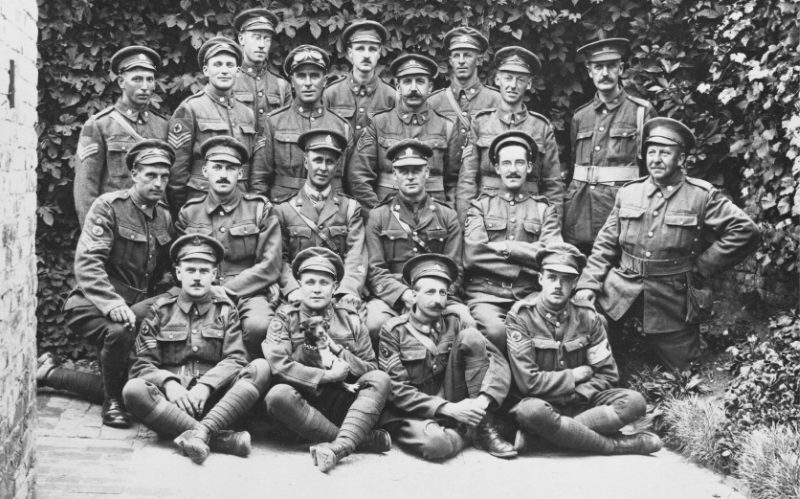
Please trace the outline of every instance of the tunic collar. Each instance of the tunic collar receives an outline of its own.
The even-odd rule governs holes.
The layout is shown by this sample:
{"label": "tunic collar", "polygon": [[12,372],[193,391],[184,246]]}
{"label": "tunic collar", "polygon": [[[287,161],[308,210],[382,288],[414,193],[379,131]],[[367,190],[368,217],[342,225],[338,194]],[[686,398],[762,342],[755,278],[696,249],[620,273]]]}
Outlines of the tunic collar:
{"label": "tunic collar", "polygon": [[292,106],[297,113],[307,118],[319,118],[326,112],[321,99],[313,106],[310,107],[303,104],[297,99],[295,99],[292,104]]}
{"label": "tunic collar", "polygon": [[538,313],[547,321],[555,325],[559,325],[564,323],[569,315],[570,305],[569,301],[566,306],[561,311],[555,311],[548,308],[544,302],[540,295],[536,300],[536,308]]}
{"label": "tunic collar", "polygon": [[519,124],[525,121],[529,115],[527,108],[523,104],[523,108],[519,112],[513,113],[498,108],[496,112],[500,121],[507,125],[512,125]]}
{"label": "tunic collar", "polygon": [[331,184],[328,187],[322,191],[318,191],[311,186],[309,182],[304,183],[304,192],[309,199],[313,202],[318,202],[327,200],[332,190]]}
{"label": "tunic collar", "polygon": [[156,215],[156,210],[157,202],[153,203],[150,205],[148,201],[141,197],[135,187],[136,186],[132,186],[129,190],[129,195],[131,200],[136,207],[145,215],[150,219],[154,219]]}
{"label": "tunic collar", "polygon": [[416,305],[408,314],[408,320],[412,327],[423,334],[432,336],[435,335],[437,336],[443,329],[442,321],[444,320],[440,317],[432,322],[427,322],[418,316],[418,311]]}
{"label": "tunic collar", "polygon": [[[525,184],[523,184],[519,191],[514,192],[509,190],[504,185],[497,191],[497,196],[505,201],[510,203],[512,201],[516,202],[520,202],[528,198],[532,194],[524,192]],[[502,185],[502,179],[500,179],[501,183]]]}
{"label": "tunic collar", "polygon": [[210,292],[204,297],[196,300],[187,296],[183,290],[181,290],[178,296],[177,303],[180,309],[187,315],[190,313],[192,306],[196,306],[199,315],[205,315],[211,307],[213,303],[212,293]]}
{"label": "tunic collar", "polygon": [[205,204],[206,213],[210,215],[213,212],[219,208],[226,213],[232,212],[240,203],[243,196],[241,190],[236,186],[231,196],[222,203],[211,189],[209,189],[209,193],[206,197]]}
{"label": "tunic collar", "polygon": [[665,186],[660,186],[650,177],[646,182],[646,196],[651,197],[657,193],[660,193],[664,198],[668,199],[678,192],[685,183],[685,176],[681,171],[677,180],[672,184]]}
{"label": "tunic collar", "polygon": [[246,61],[243,61],[240,68],[240,73],[252,77],[263,76],[267,71],[268,65],[266,61],[263,64],[257,65],[252,64]]}
{"label": "tunic collar", "polygon": [[379,82],[379,78],[376,71],[371,80],[363,84],[356,82],[351,71],[349,78],[349,86],[354,95],[359,96],[371,95],[375,92],[378,87]]}
{"label": "tunic collar", "polygon": [[429,118],[429,109],[426,103],[423,109],[416,113],[414,113],[406,109],[404,105],[401,103],[395,107],[395,111],[402,122],[408,125],[415,121],[413,124],[425,124]]}
{"label": "tunic collar", "polygon": [[424,208],[428,202],[428,196],[427,192],[424,192],[422,197],[417,201],[412,201],[407,199],[399,192],[397,196],[397,200],[405,206],[409,211],[413,211],[413,205],[414,203],[418,204],[420,209]]}
{"label": "tunic collar", "polygon": [[209,83],[204,87],[204,92],[212,101],[221,106],[231,108],[233,107],[232,100],[230,93],[226,91],[222,91],[218,89]]}
{"label": "tunic collar", "polygon": [[149,121],[150,116],[149,105],[145,110],[141,111],[136,110],[127,106],[123,102],[121,98],[116,101],[114,106],[117,111],[128,120],[134,123],[138,121],[145,122],[145,123]]}
{"label": "tunic collar", "polygon": [[464,87],[460,86],[456,78],[453,77],[450,88],[457,100],[464,98],[470,101],[479,95],[484,86],[478,79],[472,85]]}
{"label": "tunic collar", "polygon": [[320,312],[307,309],[305,305],[301,303],[299,307],[300,315],[300,323],[304,322],[312,317],[319,316],[323,317],[325,320],[330,322],[334,315],[333,305],[329,304],[327,308]]}
{"label": "tunic collar", "polygon": [[627,94],[624,88],[620,87],[620,93],[614,99],[607,103],[602,100],[600,96],[599,92],[596,93],[593,101],[593,106],[597,111],[604,107],[610,111],[615,109],[619,107],[627,98]]}

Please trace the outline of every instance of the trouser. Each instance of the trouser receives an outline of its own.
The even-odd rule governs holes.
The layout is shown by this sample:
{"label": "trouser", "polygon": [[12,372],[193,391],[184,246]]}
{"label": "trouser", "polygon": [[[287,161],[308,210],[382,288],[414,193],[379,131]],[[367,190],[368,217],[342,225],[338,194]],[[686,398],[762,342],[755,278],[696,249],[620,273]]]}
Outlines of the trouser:
{"label": "trouser", "polygon": [[620,429],[644,416],[646,412],[646,402],[642,394],[626,389],[609,389],[596,394],[585,404],[564,406],[550,403],[542,399],[532,397],[523,399],[508,412],[523,431],[542,437],[558,445],[575,450],[608,454],[613,450],[613,443],[601,436],[617,433]]}
{"label": "trouser", "polygon": [[[401,314],[380,298],[374,297],[366,302],[366,308],[367,314],[366,325],[374,348],[377,349],[381,327],[389,320]],[[448,298],[446,307],[446,311],[456,313],[459,317],[462,323],[469,327],[476,327],[477,325],[475,320],[470,313],[470,310],[468,306],[452,298]]]}
{"label": "trouser", "polygon": [[[271,379],[271,367],[265,359],[256,359],[238,373],[226,380],[213,390],[205,405],[201,420],[213,431],[226,430],[266,395]],[[186,413],[173,403],[167,400],[163,388],[141,378],[133,378],[126,383],[123,392],[123,397],[128,410],[149,428],[158,433],[170,437],[175,437],[188,430],[194,429],[198,422],[194,417]],[[186,388],[191,389],[197,382],[193,378]]]}
{"label": "trouser", "polygon": [[[456,403],[467,398],[476,398],[485,389],[492,391],[492,397],[498,405],[502,405],[503,401],[497,393],[505,393],[510,383],[510,373],[507,367],[490,372],[490,349],[495,356],[500,355],[476,328],[466,328],[459,333],[450,351],[443,386],[443,394],[446,401]],[[390,432],[397,443],[412,452],[430,460],[439,460],[451,458],[458,454],[464,447],[464,433],[455,430],[461,426],[450,418],[424,419],[408,417],[398,409],[394,408],[384,418],[384,427]]]}
{"label": "trouser", "polygon": [[[646,337],[663,364],[672,371],[679,373],[691,368],[699,359],[702,353],[699,328],[698,324],[687,324],[684,329],[663,333],[651,333],[644,331]],[[617,322],[606,315],[608,321],[609,337],[612,341],[621,337],[625,321],[630,318],[638,318],[644,325],[644,294],[640,293],[626,313]]]}
{"label": "trouser", "polygon": [[266,338],[269,326],[274,316],[275,311],[273,305],[269,303],[265,295],[259,294],[239,300],[238,306],[241,322],[242,332],[242,336],[248,355],[248,360],[260,359],[264,358],[262,344]]}
{"label": "trouser", "polygon": [[312,443],[320,443],[327,442],[337,444],[338,451],[342,456],[350,454],[363,440],[376,424],[386,401],[391,396],[391,380],[385,372],[375,370],[364,374],[358,378],[359,390],[355,393],[347,391],[338,384],[322,384],[314,394],[302,394],[295,388],[287,384],[278,384],[270,389],[265,399],[266,410],[270,418],[279,422],[303,440]]}
{"label": "trouser", "polygon": [[476,321],[478,330],[496,347],[507,357],[507,342],[505,320],[508,312],[513,304],[489,303],[480,302],[478,303],[470,303],[469,308],[472,316]]}

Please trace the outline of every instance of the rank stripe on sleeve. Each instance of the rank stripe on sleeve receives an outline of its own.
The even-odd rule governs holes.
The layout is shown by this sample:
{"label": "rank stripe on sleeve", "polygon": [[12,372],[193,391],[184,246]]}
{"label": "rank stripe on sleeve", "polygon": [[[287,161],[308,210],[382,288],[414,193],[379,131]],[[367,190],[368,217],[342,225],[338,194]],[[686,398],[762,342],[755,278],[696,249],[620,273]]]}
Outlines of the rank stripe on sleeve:
{"label": "rank stripe on sleeve", "polygon": [[92,156],[98,152],[99,148],[98,144],[94,143],[87,144],[89,145],[83,144],[79,144],[76,152],[81,161],[84,161],[88,157]]}

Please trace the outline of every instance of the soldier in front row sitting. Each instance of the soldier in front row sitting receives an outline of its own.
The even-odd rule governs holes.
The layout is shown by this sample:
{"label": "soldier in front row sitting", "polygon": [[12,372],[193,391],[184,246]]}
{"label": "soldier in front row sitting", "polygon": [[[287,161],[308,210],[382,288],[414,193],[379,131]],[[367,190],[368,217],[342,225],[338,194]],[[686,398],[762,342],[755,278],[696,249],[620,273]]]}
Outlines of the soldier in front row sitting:
{"label": "soldier in front row sitting", "polygon": [[466,444],[467,427],[474,429],[473,445],[499,458],[511,458],[517,455],[511,444],[502,439],[493,422],[495,410],[503,404],[512,382],[508,365],[502,354],[475,329],[464,324],[456,314],[446,311],[448,289],[458,277],[459,269],[454,261],[442,255],[428,254],[411,258],[403,267],[403,279],[413,288],[412,303],[409,312],[388,321],[380,332],[379,358],[381,369],[391,376],[392,396],[380,424],[389,431],[398,443],[429,460],[443,460],[456,456]]}
{"label": "soldier in front row sitting", "polygon": [[536,252],[549,241],[562,241],[559,216],[554,207],[546,198],[532,195],[527,188],[527,178],[537,161],[538,148],[533,138],[524,131],[512,130],[496,135],[487,151],[501,182],[499,190],[483,194],[469,206],[465,229],[464,261],[466,280],[464,294],[479,330],[502,352],[506,354],[506,337],[505,318],[514,303],[541,289],[538,282],[538,274],[534,259]]}
{"label": "soldier in front row sitting", "polygon": [[567,449],[606,455],[617,454],[651,454],[661,449],[661,440],[655,435],[648,432],[622,436],[618,430],[645,415],[646,403],[642,395],[632,390],[613,388],[619,381],[618,370],[608,342],[603,321],[590,302],[570,299],[579,274],[586,264],[586,258],[572,245],[556,241],[540,250],[536,256],[542,290],[536,299],[519,301],[509,313],[507,319],[509,361],[516,388],[523,398],[509,411],[520,427],[515,442],[515,449],[521,453],[532,448],[534,434]]}
{"label": "soldier in front row sitting", "polygon": [[[292,271],[299,285],[301,300],[299,305],[286,304],[278,309],[263,347],[265,356],[269,362],[278,382],[267,394],[265,402],[268,415],[305,440],[316,444],[310,450],[316,466],[323,472],[328,472],[341,460],[356,450],[364,452],[386,452],[391,449],[391,439],[386,431],[373,429],[390,394],[390,381],[386,373],[380,371],[366,329],[355,310],[342,304],[333,304],[332,299],[338,285],[345,276],[344,263],[336,254],[326,248],[308,248],[297,255],[292,264]],[[313,348],[319,354],[318,345],[309,345],[304,334],[310,322],[317,323],[320,317],[327,323],[328,350],[338,358],[328,367],[320,357],[311,365],[302,364],[297,359],[315,357],[312,352],[302,355],[294,355],[298,348]],[[345,388],[343,382],[359,384],[356,393]]]}
{"label": "soldier in front row sitting", "polygon": [[242,338],[250,359],[262,358],[261,344],[265,338],[279,298],[278,282],[281,266],[281,243],[279,222],[271,203],[262,195],[242,192],[237,186],[243,175],[243,167],[248,161],[247,147],[230,136],[217,136],[206,140],[201,147],[201,154],[205,162],[202,171],[210,189],[206,195],[188,201],[180,211],[175,227],[178,235],[199,233],[212,237],[226,248],[225,256],[218,268],[218,283],[229,295],[238,297],[237,307],[242,325]]}
{"label": "soldier in front row sitting", "polygon": [[388,198],[374,210],[367,223],[366,238],[369,255],[368,283],[374,297],[367,302],[367,326],[374,345],[378,343],[378,333],[385,322],[412,307],[414,302],[412,289],[401,280],[402,269],[407,261],[418,254],[429,253],[442,254],[457,262],[458,272],[449,289],[448,310],[456,312],[463,323],[474,327],[475,323],[467,307],[456,296],[461,287],[463,277],[462,260],[463,235],[455,211],[429,194],[425,186],[429,175],[429,160],[434,151],[420,140],[406,139],[395,144],[387,152],[387,157],[391,161],[398,193]]}
{"label": "soldier in front row sitting", "polygon": [[298,139],[298,144],[304,151],[304,166],[308,173],[305,184],[299,193],[290,199],[276,206],[275,210],[281,227],[283,260],[280,279],[281,293],[289,303],[298,303],[300,298],[299,284],[293,275],[291,263],[300,252],[311,247],[324,247],[339,255],[345,263],[345,273],[335,293],[339,304],[346,302],[355,309],[360,305],[367,274],[367,256],[360,204],[350,197],[334,192],[331,185],[335,172],[340,170],[347,141],[345,137],[334,130],[316,129],[303,133]]}
{"label": "soldier in front row sitting", "polygon": [[246,457],[250,452],[250,435],[246,432],[232,432],[227,430],[263,398],[269,385],[270,369],[266,360],[259,359],[247,365],[237,309],[221,288],[212,286],[218,264],[223,260],[224,250],[221,244],[207,235],[185,235],[174,242],[170,252],[181,288],[177,295],[169,294],[158,299],[151,308],[136,339],[136,359],[131,369],[130,379],[124,388],[125,403],[134,415],[156,432],[172,437],[180,450],[198,464],[203,463],[211,451]]}

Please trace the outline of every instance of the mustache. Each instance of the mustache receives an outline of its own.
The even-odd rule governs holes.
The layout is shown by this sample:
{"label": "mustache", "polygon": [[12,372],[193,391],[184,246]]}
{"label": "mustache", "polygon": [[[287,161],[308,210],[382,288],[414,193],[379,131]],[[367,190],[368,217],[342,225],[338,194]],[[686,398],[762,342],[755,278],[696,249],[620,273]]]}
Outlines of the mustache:
{"label": "mustache", "polygon": [[220,184],[231,184],[231,182],[226,178],[221,178],[215,183]]}
{"label": "mustache", "polygon": [[506,175],[506,178],[511,179],[521,179],[522,177],[523,176],[517,173],[510,173]]}

